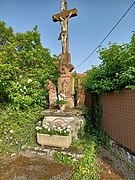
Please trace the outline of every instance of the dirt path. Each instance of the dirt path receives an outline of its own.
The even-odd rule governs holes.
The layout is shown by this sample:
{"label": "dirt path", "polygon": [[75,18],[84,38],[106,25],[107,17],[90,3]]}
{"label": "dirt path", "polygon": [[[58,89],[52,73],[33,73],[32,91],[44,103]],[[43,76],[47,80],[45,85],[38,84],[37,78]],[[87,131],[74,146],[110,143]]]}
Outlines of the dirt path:
{"label": "dirt path", "polygon": [[39,157],[30,158],[22,156],[16,156],[18,157],[13,157],[9,159],[5,160],[1,158],[0,163],[0,180],[48,180],[59,179],[63,179],[63,178],[68,180],[72,179],[70,177],[73,171],[72,172],[72,168],[66,165],[62,165],[55,162],[54,161]]}
{"label": "dirt path", "polygon": [[[50,158],[38,157],[34,157],[18,156],[14,156],[7,159],[0,157],[0,180],[71,180],[72,172],[73,174],[73,169],[67,165],[59,164],[55,162]],[[116,180],[121,180],[124,178],[121,176],[109,166],[106,162],[103,161],[101,162],[103,171],[100,174],[100,180],[109,180],[107,179]]]}

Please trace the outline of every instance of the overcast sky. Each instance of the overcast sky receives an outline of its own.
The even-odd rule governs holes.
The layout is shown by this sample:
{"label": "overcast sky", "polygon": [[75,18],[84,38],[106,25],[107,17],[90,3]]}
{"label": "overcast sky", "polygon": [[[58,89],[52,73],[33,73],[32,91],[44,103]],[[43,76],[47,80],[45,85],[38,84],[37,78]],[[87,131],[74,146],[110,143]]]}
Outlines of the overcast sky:
{"label": "overcast sky", "polygon": [[[77,8],[78,12],[78,16],[74,17],[69,20],[69,48],[70,50],[72,63],[75,67],[79,65],[95,48],[103,39],[112,28],[135,0],[67,0],[68,5],[68,9]],[[52,22],[52,15],[56,14],[60,12],[60,0],[0,0],[0,20],[3,20],[7,25],[12,27],[15,33],[18,32],[25,32],[32,29],[37,24],[40,33],[43,46],[49,48],[51,52],[51,55],[55,54],[59,55],[61,52],[61,43],[58,38],[60,31],[60,24]],[[120,44],[129,42],[135,28],[135,3],[132,8],[112,33],[106,40],[101,47],[107,47],[109,42],[116,42]],[[100,64],[99,53],[94,53],[83,65],[79,67],[76,71],[82,73],[87,70],[91,69],[91,65],[96,65]]]}

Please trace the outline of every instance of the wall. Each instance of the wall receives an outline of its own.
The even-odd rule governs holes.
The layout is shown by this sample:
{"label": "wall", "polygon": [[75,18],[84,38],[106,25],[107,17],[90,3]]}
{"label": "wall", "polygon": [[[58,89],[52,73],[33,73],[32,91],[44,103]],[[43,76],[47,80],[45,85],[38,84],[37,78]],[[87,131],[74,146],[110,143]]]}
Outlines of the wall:
{"label": "wall", "polygon": [[[112,93],[100,94],[99,98],[102,105],[102,111],[103,109],[102,118],[102,129],[105,129],[106,131],[110,136],[113,139],[126,148],[135,153],[135,89],[134,91],[132,90],[124,89],[118,94]],[[92,104],[89,104],[89,108],[91,111],[92,105]],[[88,93],[86,99],[89,98]],[[91,100],[91,95],[90,98]],[[88,108],[88,103],[87,106]]]}

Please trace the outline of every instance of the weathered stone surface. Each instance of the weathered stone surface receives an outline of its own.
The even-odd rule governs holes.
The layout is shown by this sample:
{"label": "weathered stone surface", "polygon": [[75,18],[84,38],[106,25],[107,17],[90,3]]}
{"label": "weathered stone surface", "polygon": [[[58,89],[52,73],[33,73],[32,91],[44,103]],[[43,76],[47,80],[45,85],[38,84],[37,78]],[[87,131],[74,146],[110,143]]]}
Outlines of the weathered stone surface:
{"label": "weathered stone surface", "polygon": [[51,136],[47,134],[41,134],[37,133],[37,140],[38,144],[43,145],[58,147],[61,147],[62,149],[67,148],[71,145],[72,139],[72,137],[70,133],[68,136],[64,136],[54,135]]}
{"label": "weathered stone surface", "polygon": [[112,149],[112,152],[116,153],[118,156],[129,164],[129,166],[132,166],[135,170],[135,154],[130,152],[125,148],[121,146],[116,142],[114,140],[110,140],[110,144]]}
{"label": "weathered stone surface", "polygon": [[127,162],[122,159],[121,158],[121,157],[115,154],[114,151],[113,152],[112,150],[113,154],[106,150],[107,149],[101,148],[100,149],[99,154],[98,152],[99,157],[102,157],[105,161],[111,165],[111,168],[112,166],[114,170],[115,170],[124,176],[122,179],[127,180],[134,180],[135,178],[135,171],[133,170],[133,166],[131,169],[130,167],[127,163]]}
{"label": "weathered stone surface", "polygon": [[70,53],[66,52],[67,53],[62,53],[60,56],[60,61],[59,70],[61,73],[62,74],[68,74],[66,73],[62,73],[64,72],[60,70],[64,67],[68,68],[67,69],[67,71],[71,72],[74,68],[75,67],[71,64],[71,60]]}
{"label": "weathered stone surface", "polygon": [[47,116],[52,116],[63,117],[67,116],[65,117],[79,116],[83,115],[82,114],[82,110],[78,109],[67,109],[66,111],[62,111],[57,109],[50,109],[52,110],[48,109],[44,111],[43,110],[42,115]]}
{"label": "weathered stone surface", "polygon": [[75,68],[74,67],[71,63],[71,59],[69,51],[68,31],[68,22],[69,18],[76,16],[77,16],[77,11],[76,9],[72,9],[68,11],[67,4],[66,0],[62,0],[64,1],[61,1],[61,13],[53,15],[52,18],[54,22],[60,22],[61,28],[61,30],[58,40],[61,40],[62,46],[62,52],[60,56],[60,63],[58,69],[61,75],[60,76],[58,80],[58,95],[63,94],[66,96],[66,109],[70,108],[69,109],[74,107],[74,99],[73,94],[74,96],[74,91],[73,86],[74,88],[73,80],[71,75],[71,71]]}
{"label": "weathered stone surface", "polygon": [[70,125],[71,127],[72,133],[72,135],[77,141],[78,137],[77,135],[79,130],[81,130],[83,135],[84,131],[83,132],[85,121],[85,120],[83,116],[81,111],[77,110],[65,111],[56,110],[52,110],[52,111],[47,110],[42,113],[43,115],[44,113],[44,117],[45,116],[43,121],[43,125],[47,123],[46,122],[50,124],[52,126],[56,121],[60,121],[61,125],[63,123],[67,125],[67,126]]}
{"label": "weathered stone surface", "polygon": [[64,76],[60,76],[58,79],[58,94],[62,94],[61,93],[65,95],[66,105],[66,109],[69,109],[74,108],[74,100],[73,96],[74,92],[74,88],[73,79],[71,75],[66,75]]}
{"label": "weathered stone surface", "polygon": [[48,84],[47,89],[49,93],[49,106],[50,108],[54,108],[55,104],[55,102],[57,95],[56,87],[52,81],[50,80],[48,80]]}
{"label": "weathered stone surface", "polygon": [[82,107],[84,104],[85,99],[85,95],[83,86],[82,81],[79,77],[77,80],[77,106]]}

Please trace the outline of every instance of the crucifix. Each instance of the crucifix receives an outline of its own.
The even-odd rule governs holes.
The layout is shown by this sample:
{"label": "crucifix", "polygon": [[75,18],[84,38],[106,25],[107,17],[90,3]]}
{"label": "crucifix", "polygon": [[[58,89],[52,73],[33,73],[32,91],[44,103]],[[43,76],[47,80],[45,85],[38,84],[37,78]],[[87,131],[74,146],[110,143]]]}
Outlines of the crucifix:
{"label": "crucifix", "polygon": [[58,79],[58,95],[63,94],[65,95],[66,102],[65,106],[68,110],[69,107],[70,109],[74,107],[74,83],[73,78],[71,72],[74,68],[75,67],[71,64],[71,60],[69,51],[68,34],[68,20],[73,17],[76,16],[77,16],[77,12],[76,8],[69,10],[68,9],[66,0],[62,0],[61,3],[61,12],[52,16],[52,20],[55,22],[60,22],[61,28],[61,30],[58,40],[61,40],[62,48],[62,52],[60,56],[60,60],[59,64],[58,69],[60,73],[60,77]]}
{"label": "crucifix", "polygon": [[61,32],[59,36],[58,40],[61,40],[62,46],[62,54],[70,53],[69,52],[68,36],[68,22],[69,18],[76,16],[77,16],[77,12],[76,8],[69,10],[68,11],[67,4],[66,0],[62,0],[61,3],[61,13],[53,15],[52,18],[53,21],[56,22],[60,22],[61,26]]}

